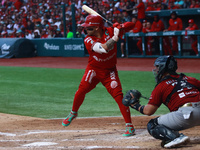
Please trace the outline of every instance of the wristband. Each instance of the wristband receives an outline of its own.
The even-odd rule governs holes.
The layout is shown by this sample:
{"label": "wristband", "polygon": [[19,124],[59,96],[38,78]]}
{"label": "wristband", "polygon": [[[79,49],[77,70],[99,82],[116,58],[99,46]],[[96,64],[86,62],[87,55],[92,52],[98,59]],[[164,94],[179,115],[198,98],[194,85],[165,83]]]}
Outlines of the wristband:
{"label": "wristband", "polygon": [[139,111],[139,106],[140,108],[141,104],[137,103],[133,106],[131,106],[132,108],[138,111]]}
{"label": "wristband", "polygon": [[145,105],[141,106],[139,112],[140,110],[140,113],[144,114],[144,112],[143,111],[145,106],[143,106]]}
{"label": "wristband", "polygon": [[116,43],[119,39],[119,37],[114,35],[112,38]]}

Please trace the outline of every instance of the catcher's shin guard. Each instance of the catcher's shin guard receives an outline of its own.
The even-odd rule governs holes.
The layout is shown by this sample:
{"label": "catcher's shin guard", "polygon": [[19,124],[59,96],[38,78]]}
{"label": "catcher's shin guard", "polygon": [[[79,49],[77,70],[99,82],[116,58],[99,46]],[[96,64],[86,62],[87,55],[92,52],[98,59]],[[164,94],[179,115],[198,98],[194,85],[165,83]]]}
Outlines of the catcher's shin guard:
{"label": "catcher's shin guard", "polygon": [[178,136],[179,138],[179,132],[177,131],[172,130],[168,128],[163,125],[159,125],[157,122],[157,118],[153,119],[151,119],[147,125],[147,129],[150,135],[152,135],[154,138],[166,141],[171,141],[177,138]]}
{"label": "catcher's shin guard", "polygon": [[131,123],[127,123],[126,126],[126,132],[122,135],[125,136],[130,136],[135,135],[135,130],[132,124]]}
{"label": "catcher's shin guard", "polygon": [[71,111],[69,115],[63,120],[62,125],[65,126],[69,126],[72,120],[76,118],[78,114],[76,113],[78,112]]}

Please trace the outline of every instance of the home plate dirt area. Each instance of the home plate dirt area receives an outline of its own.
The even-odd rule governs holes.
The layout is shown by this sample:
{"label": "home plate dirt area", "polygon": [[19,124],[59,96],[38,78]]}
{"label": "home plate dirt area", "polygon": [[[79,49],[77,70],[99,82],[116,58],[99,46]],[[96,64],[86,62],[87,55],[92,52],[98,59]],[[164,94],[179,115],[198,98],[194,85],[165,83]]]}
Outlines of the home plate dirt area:
{"label": "home plate dirt area", "polygon": [[[158,116],[132,116],[132,120],[136,130],[136,135],[129,137],[123,137],[122,135],[125,131],[125,124],[122,117],[111,117],[89,118],[81,118],[77,117],[68,127],[62,127],[62,119],[45,119],[0,113],[0,150],[72,150],[137,150],[135,149],[144,150],[162,150],[160,144],[161,140],[157,140],[150,136],[146,128],[146,126],[149,120]],[[33,58],[9,59],[0,59],[0,66],[15,66],[38,67],[68,68],[72,68],[72,63],[76,66],[73,68],[83,69],[86,67],[88,58],[78,58],[37,57]],[[151,71],[153,63],[155,59],[136,59],[120,58],[118,61],[118,70],[128,70],[147,71]],[[190,143],[184,146],[177,148],[179,150],[200,150],[200,127],[195,127],[181,132],[190,137]],[[179,72],[189,72],[200,73],[199,65],[200,61],[199,59],[180,59],[179,64]],[[187,64],[183,63],[187,62]]]}
{"label": "home plate dirt area", "polygon": [[[124,133],[125,127],[122,117],[83,118],[78,118],[74,120],[70,126],[64,128],[61,124],[63,119],[56,119],[52,120],[21,116],[4,114],[0,114],[0,149],[5,150],[25,150],[23,149],[44,150],[48,149],[55,150],[61,150],[65,149],[70,150],[86,150],[90,149],[95,150],[101,150],[105,149],[110,150],[124,150],[137,149],[144,150],[148,149],[151,150],[155,150],[162,149],[160,146],[160,141],[153,138],[149,134],[146,129],[146,125],[148,120],[157,116],[147,117],[149,116],[142,116],[132,117],[133,122],[136,129],[136,135],[129,137],[123,137],[122,134]],[[194,127],[194,128],[182,131],[191,138],[191,142],[185,147],[181,147],[178,149],[189,150],[196,150],[200,149],[200,127]]]}

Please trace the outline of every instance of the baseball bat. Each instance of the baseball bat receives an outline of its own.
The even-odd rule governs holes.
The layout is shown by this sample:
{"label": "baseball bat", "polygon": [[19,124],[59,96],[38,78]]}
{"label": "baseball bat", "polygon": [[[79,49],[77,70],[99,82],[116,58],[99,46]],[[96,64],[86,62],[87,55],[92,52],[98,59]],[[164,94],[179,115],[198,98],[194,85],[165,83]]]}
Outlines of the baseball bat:
{"label": "baseball bat", "polygon": [[86,11],[87,13],[96,15],[100,16],[103,20],[111,25],[113,25],[113,23],[108,20],[95,11],[86,5],[84,5],[83,4],[82,9]]}

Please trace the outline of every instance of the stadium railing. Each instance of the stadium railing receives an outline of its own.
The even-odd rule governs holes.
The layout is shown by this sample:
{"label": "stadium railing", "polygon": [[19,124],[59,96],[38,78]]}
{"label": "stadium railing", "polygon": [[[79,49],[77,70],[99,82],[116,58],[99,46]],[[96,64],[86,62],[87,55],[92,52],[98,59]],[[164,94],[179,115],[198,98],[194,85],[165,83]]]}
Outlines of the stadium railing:
{"label": "stadium railing", "polygon": [[152,17],[156,15],[159,15],[161,17],[169,17],[173,10],[174,11],[176,12],[178,16],[182,16],[195,15],[200,15],[200,8],[187,8],[185,9],[176,9],[168,10],[152,11],[147,11],[145,12],[146,16]]}
{"label": "stadium railing", "polygon": [[[137,33],[126,33],[125,36],[126,42],[126,46],[125,48],[127,57],[156,57],[159,55],[164,55],[163,44],[163,37],[166,36],[170,37],[175,36],[177,36],[178,52],[179,53],[175,55],[175,57],[188,58],[200,58],[200,30],[187,31],[183,30],[184,31],[176,31],[158,32],[153,32],[145,33],[141,32]],[[158,37],[159,40],[158,43],[160,45],[156,45],[160,48],[155,49],[157,50],[157,54],[155,53],[152,55],[146,55],[146,45],[147,43],[145,39],[147,36]],[[191,41],[188,42],[182,41],[187,38],[182,38],[185,37],[190,38],[190,36],[195,36],[193,35],[197,36],[197,43],[198,55],[194,54],[192,49],[191,48]],[[138,51],[136,43],[137,42],[139,37],[143,38],[142,39],[142,46],[143,54],[139,54]]]}

